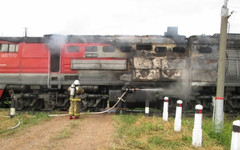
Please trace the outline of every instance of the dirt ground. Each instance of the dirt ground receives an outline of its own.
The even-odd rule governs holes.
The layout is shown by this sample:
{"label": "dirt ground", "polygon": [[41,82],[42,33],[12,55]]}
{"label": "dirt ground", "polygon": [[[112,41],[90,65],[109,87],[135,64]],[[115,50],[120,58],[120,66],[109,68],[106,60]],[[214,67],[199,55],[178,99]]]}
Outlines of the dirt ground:
{"label": "dirt ground", "polygon": [[83,115],[77,120],[68,120],[68,117],[53,117],[48,121],[38,124],[27,129],[19,132],[15,134],[9,136],[5,136],[0,138],[0,145],[1,145],[0,149],[5,150],[64,150],[68,149],[69,150],[105,150],[109,149],[112,145],[114,133],[114,129],[113,122],[111,114],[106,114],[102,115]]}

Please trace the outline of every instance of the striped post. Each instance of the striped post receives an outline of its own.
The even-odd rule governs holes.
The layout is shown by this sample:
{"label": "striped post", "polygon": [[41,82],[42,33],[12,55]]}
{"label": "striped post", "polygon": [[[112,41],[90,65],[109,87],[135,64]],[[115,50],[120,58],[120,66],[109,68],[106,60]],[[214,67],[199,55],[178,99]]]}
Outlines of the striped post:
{"label": "striped post", "polygon": [[146,99],[145,102],[145,116],[147,116],[148,118],[149,114],[149,99]]}
{"label": "striped post", "polygon": [[214,117],[214,124],[213,129],[214,127],[215,132],[221,132],[222,128],[223,130],[224,118],[224,98],[222,97],[215,97],[215,103],[214,114],[215,112]]}
{"label": "striped post", "polygon": [[176,111],[174,125],[174,131],[180,132],[181,130],[181,125],[182,111],[182,102],[183,104],[182,100],[178,100],[177,102]]}
{"label": "striped post", "polygon": [[231,150],[240,150],[240,120],[237,120],[233,122],[233,129],[232,133],[231,146]]}
{"label": "striped post", "polygon": [[196,105],[195,108],[195,112],[194,125],[192,137],[192,145],[197,147],[201,147],[202,145],[202,114],[203,106],[201,105]]}
{"label": "striped post", "polygon": [[168,97],[164,97],[164,101],[163,110],[163,119],[164,121],[168,121],[168,102],[169,98]]}
{"label": "striped post", "polygon": [[15,111],[16,113],[15,108],[15,100],[12,99],[10,110],[10,116],[12,119],[15,115]]}

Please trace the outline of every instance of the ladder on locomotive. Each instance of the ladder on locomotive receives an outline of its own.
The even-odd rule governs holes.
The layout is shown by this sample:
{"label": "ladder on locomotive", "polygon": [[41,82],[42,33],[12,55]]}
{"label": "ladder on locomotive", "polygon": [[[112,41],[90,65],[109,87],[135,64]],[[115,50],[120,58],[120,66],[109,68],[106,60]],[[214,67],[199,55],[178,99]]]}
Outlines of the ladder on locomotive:
{"label": "ladder on locomotive", "polygon": [[48,88],[51,89],[60,89],[61,87],[61,75],[58,71],[58,73],[54,72],[55,73],[49,72],[48,75]]}

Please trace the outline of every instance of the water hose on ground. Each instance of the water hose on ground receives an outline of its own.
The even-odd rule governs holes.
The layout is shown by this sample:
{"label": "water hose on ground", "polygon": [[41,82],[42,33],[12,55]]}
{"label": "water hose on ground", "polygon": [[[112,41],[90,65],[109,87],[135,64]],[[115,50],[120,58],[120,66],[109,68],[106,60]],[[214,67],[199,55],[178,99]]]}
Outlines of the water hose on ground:
{"label": "water hose on ground", "polygon": [[[106,113],[111,110],[115,108],[120,101],[122,100],[124,99],[122,99],[124,95],[125,95],[127,91],[126,91],[120,96],[122,97],[119,97],[117,102],[110,108],[106,110],[99,112],[89,112],[79,113],[82,114],[89,114],[94,115]],[[53,114],[51,115],[47,115],[50,117],[57,117],[64,116],[68,116],[68,114]]]}
{"label": "water hose on ground", "polygon": [[18,118],[18,124],[12,127],[8,128],[8,130],[11,130],[16,128],[20,126],[21,122]]}

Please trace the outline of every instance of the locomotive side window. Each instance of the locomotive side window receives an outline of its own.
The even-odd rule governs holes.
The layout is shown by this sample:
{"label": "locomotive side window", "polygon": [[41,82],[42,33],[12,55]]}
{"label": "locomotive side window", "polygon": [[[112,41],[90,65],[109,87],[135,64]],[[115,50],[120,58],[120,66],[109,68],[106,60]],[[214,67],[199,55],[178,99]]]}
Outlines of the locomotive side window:
{"label": "locomotive side window", "polygon": [[210,47],[204,47],[202,46],[197,50],[201,53],[211,53],[212,52],[212,48]]}
{"label": "locomotive side window", "polygon": [[174,47],[173,50],[173,52],[180,53],[184,53],[185,52],[185,48],[183,47]]}
{"label": "locomotive side window", "polygon": [[155,50],[157,53],[161,53],[166,52],[167,48],[165,47],[156,47]]}
{"label": "locomotive side window", "polygon": [[111,46],[104,46],[103,48],[103,52],[114,52],[115,50],[115,48]]}
{"label": "locomotive side window", "polygon": [[152,50],[152,45],[148,45],[144,44],[145,45],[136,45],[136,49],[139,50]]}
{"label": "locomotive side window", "polygon": [[8,52],[8,44],[1,44],[1,52]]}
{"label": "locomotive side window", "polygon": [[68,52],[79,52],[80,50],[79,46],[68,46],[67,49]]}
{"label": "locomotive side window", "polygon": [[9,44],[9,52],[15,52],[16,48],[16,45],[14,44]]}
{"label": "locomotive side window", "polygon": [[87,46],[86,48],[86,52],[97,52],[98,51],[98,47],[96,46]]}
{"label": "locomotive side window", "polygon": [[130,52],[132,49],[132,47],[130,46],[121,46],[120,48],[121,52]]}
{"label": "locomotive side window", "polygon": [[18,52],[18,44],[0,44],[0,52]]}
{"label": "locomotive side window", "polygon": [[88,58],[97,58],[98,56],[98,52],[97,54],[98,50],[98,47],[96,46],[87,46],[86,48],[86,52],[85,57]]}

